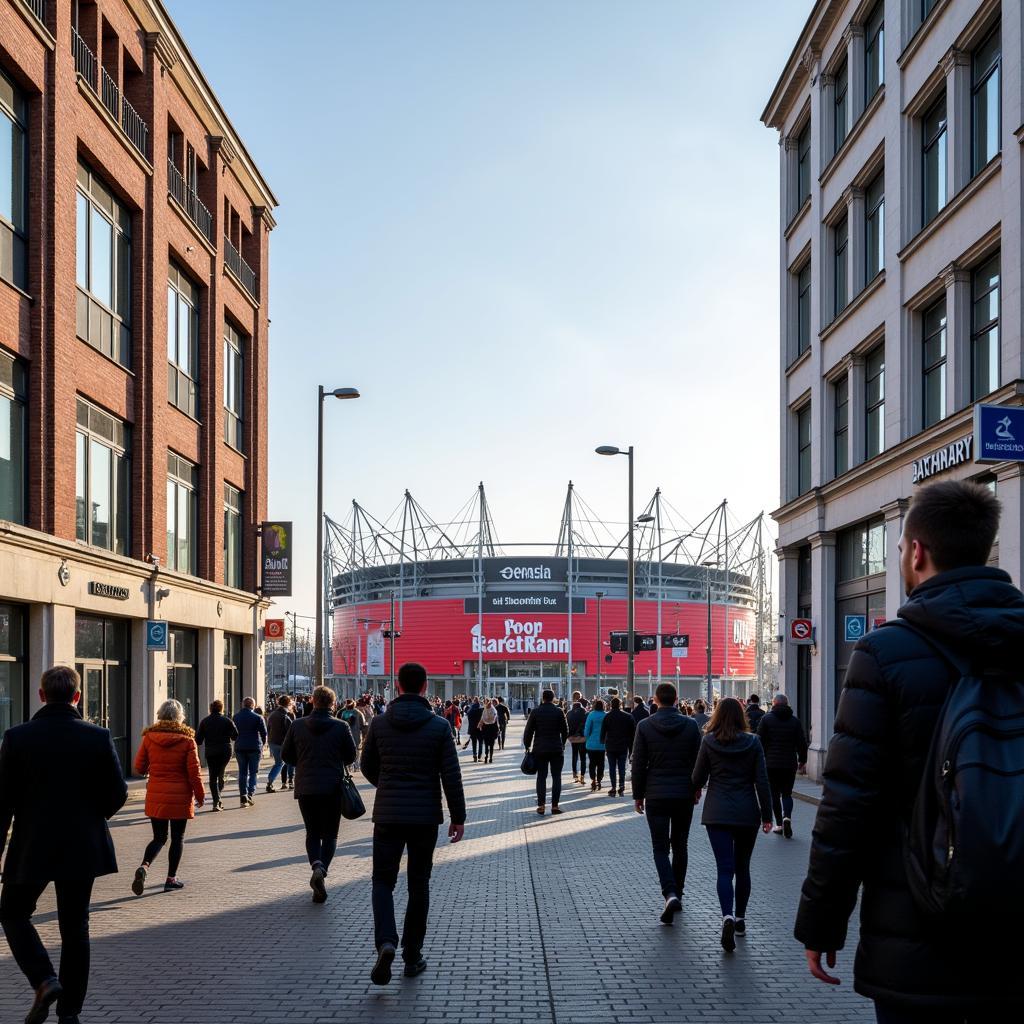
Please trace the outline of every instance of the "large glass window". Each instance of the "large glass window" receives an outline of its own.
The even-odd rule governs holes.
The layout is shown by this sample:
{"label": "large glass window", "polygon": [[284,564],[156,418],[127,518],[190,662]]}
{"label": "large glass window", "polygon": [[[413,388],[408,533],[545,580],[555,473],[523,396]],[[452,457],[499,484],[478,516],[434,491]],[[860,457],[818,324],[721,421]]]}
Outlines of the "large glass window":
{"label": "large glass window", "polygon": [[8,728],[26,721],[27,699],[26,652],[26,630],[27,620],[24,610],[20,606],[7,603],[0,603],[0,738]]}
{"label": "large glass window", "polygon": [[799,209],[810,195],[810,160],[811,128],[809,120],[800,132],[797,139],[797,208]]}
{"label": "large glass window", "polygon": [[997,253],[976,269],[972,276],[972,332],[971,341],[972,375],[971,397],[974,401],[998,389],[1000,376],[999,311],[1000,263]]}
{"label": "large glass window", "polygon": [[0,277],[23,289],[27,288],[27,214],[26,105],[23,94],[0,72]]}
{"label": "large glass window", "polygon": [[801,495],[810,490],[811,484],[811,408],[809,404],[798,411],[796,415],[797,425],[797,496]]}
{"label": "large glass window", "polygon": [[229,323],[224,324],[224,375],[225,441],[239,451],[243,451],[243,335]]}
{"label": "large glass window", "polygon": [[946,414],[946,365],[947,359],[946,338],[947,324],[945,295],[923,312],[923,344],[922,361],[923,383],[923,428],[927,428],[943,419]]}
{"label": "large glass window", "polygon": [[796,321],[797,335],[797,355],[803,354],[810,346],[810,313],[811,291],[811,268],[809,260],[800,270],[797,275],[797,317]]}
{"label": "large glass window", "polygon": [[198,572],[198,548],[197,525],[198,503],[198,468],[173,452],[168,452],[167,508],[167,531],[168,565],[173,569],[194,575]]}
{"label": "large glass window", "polygon": [[131,362],[131,215],[87,165],[80,162],[77,171],[76,256],[77,305],[76,320],[78,336],[111,358],[127,367]]}
{"label": "large glass window", "polygon": [[834,288],[833,303],[833,317],[838,316],[846,306],[848,301],[848,263],[847,258],[848,236],[848,221],[846,215],[832,228],[833,244],[833,284]]}
{"label": "large glass window", "polygon": [[834,413],[834,455],[835,477],[845,473],[849,467],[848,439],[849,435],[849,391],[848,378],[844,376],[833,385]]}
{"label": "large glass window", "polygon": [[77,405],[76,462],[76,536],[81,541],[127,555],[130,549],[130,427],[79,398]]}
{"label": "large glass window", "polygon": [[237,588],[242,588],[242,495],[239,490],[225,483],[224,488],[224,580],[226,585]]}
{"label": "large glass window", "polygon": [[174,627],[168,630],[167,687],[168,699],[178,700],[185,707],[185,723],[194,728],[198,725],[198,674],[197,669],[198,635],[196,630]]}
{"label": "large glass window", "polygon": [[869,184],[865,192],[865,251],[866,267],[865,282],[870,282],[884,267],[884,172],[880,172]]}
{"label": "large glass window", "polygon": [[25,421],[26,377],[23,363],[0,349],[0,519],[23,524],[25,520],[26,490],[26,425]]}
{"label": "large glass window", "polygon": [[236,634],[224,633],[224,695],[225,713],[230,716],[241,707],[242,681],[242,637]]}
{"label": "large glass window", "polygon": [[194,418],[198,416],[198,404],[199,290],[174,262],[169,265],[168,282],[167,336],[168,346],[168,402]]}
{"label": "large glass window", "polygon": [[865,104],[872,98],[884,80],[884,3],[879,0],[866,19],[864,28],[865,40]]}
{"label": "large glass window", "polygon": [[129,643],[130,621],[125,619],[106,619],[77,614],[75,622],[75,664],[81,678],[82,687],[81,712],[87,720],[110,730],[115,749],[126,771],[130,771],[128,732],[130,717],[131,680]]}
{"label": "large glass window", "polygon": [[886,535],[884,519],[878,518],[843,531],[839,535],[839,582],[846,582],[884,572],[886,559]]}
{"label": "large glass window", "polygon": [[922,224],[927,224],[945,206],[947,199],[947,129],[946,96],[944,91],[922,118],[923,151],[922,182]]}
{"label": "large glass window", "polygon": [[868,460],[884,451],[885,377],[885,352],[883,343],[874,348],[865,358],[865,425],[866,429],[865,456]]}
{"label": "large glass window", "polygon": [[1000,150],[1000,83],[1001,45],[998,27],[975,49],[972,60],[972,168],[975,175],[988,164]]}
{"label": "large glass window", "polygon": [[837,152],[842,145],[847,135],[848,95],[848,70],[847,63],[844,59],[834,74],[833,139],[833,153]]}

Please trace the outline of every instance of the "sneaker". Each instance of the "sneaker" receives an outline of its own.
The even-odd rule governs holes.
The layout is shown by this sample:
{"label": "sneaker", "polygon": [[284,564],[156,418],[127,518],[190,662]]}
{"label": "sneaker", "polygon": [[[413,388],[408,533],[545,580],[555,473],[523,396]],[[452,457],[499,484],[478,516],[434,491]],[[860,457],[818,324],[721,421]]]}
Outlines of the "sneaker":
{"label": "sneaker", "polygon": [[180,890],[184,888],[184,883],[176,878],[174,879],[167,879],[163,885],[164,892]]}
{"label": "sneaker", "polygon": [[370,976],[372,983],[376,985],[387,985],[392,979],[392,964],[395,958],[396,952],[395,946],[390,942],[382,944],[378,952],[378,957]]}
{"label": "sneaker", "polygon": [[682,908],[680,900],[677,896],[673,895],[666,898],[665,906],[660,918],[662,923],[668,925],[672,925],[675,914],[680,913]]}
{"label": "sneaker", "polygon": [[254,806],[254,799],[252,794],[248,794],[246,798],[248,806]]}
{"label": "sneaker", "polygon": [[427,962],[420,955],[416,960],[407,962],[404,969],[404,975],[407,977],[415,977],[424,972],[427,968]]}
{"label": "sneaker", "polygon": [[538,805],[537,810],[537,814],[544,817],[545,809],[544,805]]}
{"label": "sneaker", "polygon": [[734,935],[735,931],[735,919],[731,916],[726,916],[723,921],[721,937],[721,945],[724,950],[731,953],[735,950],[736,946]]}
{"label": "sneaker", "polygon": [[619,797],[624,796],[624,787],[620,787],[618,791],[618,795],[621,796]]}
{"label": "sneaker", "polygon": [[617,790],[613,787],[608,793],[609,797],[614,798],[617,794]]}
{"label": "sneaker", "polygon": [[44,980],[36,989],[34,1002],[25,1020],[26,1024],[42,1024],[49,1014],[49,1008],[61,995],[63,991],[62,987],[57,977],[53,976]]}
{"label": "sneaker", "polygon": [[774,834],[778,835],[783,833],[783,825],[775,825],[772,830]]}
{"label": "sneaker", "polygon": [[137,869],[131,886],[133,893],[137,896],[143,895],[147,875],[147,871],[146,867],[140,865]]}
{"label": "sneaker", "polygon": [[598,789],[598,785],[596,781],[596,780],[591,782],[591,788],[592,792],[597,790]]}
{"label": "sneaker", "polygon": [[211,812],[217,812],[222,810],[222,806],[220,802],[216,800],[210,808]]}
{"label": "sneaker", "polygon": [[268,783],[266,787],[265,791],[267,794],[278,792],[272,784]]}
{"label": "sneaker", "polygon": [[249,806],[249,802],[246,796],[242,795],[240,798],[240,804],[241,808],[245,808]]}
{"label": "sneaker", "polygon": [[784,818],[783,823],[783,833],[786,838],[792,838],[793,834],[792,824],[790,818]]}
{"label": "sneaker", "polygon": [[745,919],[737,917],[735,920],[734,931],[736,936],[745,936],[746,932],[745,923]]}
{"label": "sneaker", "polygon": [[562,814],[564,812],[556,805],[551,808],[551,814],[554,815]]}
{"label": "sneaker", "polygon": [[309,885],[313,891],[313,895],[312,899],[314,903],[323,904],[327,899],[327,893],[325,885],[325,881],[326,873],[321,865],[318,864],[313,867]]}

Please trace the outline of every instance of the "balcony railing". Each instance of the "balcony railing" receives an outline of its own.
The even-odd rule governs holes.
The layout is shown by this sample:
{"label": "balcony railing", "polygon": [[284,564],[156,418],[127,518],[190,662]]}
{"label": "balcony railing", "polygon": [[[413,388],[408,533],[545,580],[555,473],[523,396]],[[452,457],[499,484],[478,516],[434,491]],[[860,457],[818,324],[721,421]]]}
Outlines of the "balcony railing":
{"label": "balcony railing", "polygon": [[119,121],[121,101],[120,91],[116,82],[109,74],[105,68],[100,67],[100,97],[104,105],[114,118]]}
{"label": "balcony railing", "polygon": [[45,10],[46,0],[26,0],[27,4],[39,21],[45,26]]}
{"label": "balcony railing", "polygon": [[168,158],[168,186],[170,195],[175,199],[195,225],[210,242],[214,242],[213,233],[213,218],[211,212],[199,199],[193,190],[188,187],[184,178],[171,159]]}
{"label": "balcony railing", "polygon": [[96,86],[96,62],[95,55],[73,27],[72,32],[72,46],[76,70],[95,92]]}
{"label": "balcony railing", "polygon": [[224,235],[225,261],[230,270],[236,275],[253,299],[258,299],[255,273],[232,243],[228,237]]}
{"label": "balcony railing", "polygon": [[143,156],[148,158],[148,126],[128,101],[122,97],[120,124],[122,129],[134,146]]}

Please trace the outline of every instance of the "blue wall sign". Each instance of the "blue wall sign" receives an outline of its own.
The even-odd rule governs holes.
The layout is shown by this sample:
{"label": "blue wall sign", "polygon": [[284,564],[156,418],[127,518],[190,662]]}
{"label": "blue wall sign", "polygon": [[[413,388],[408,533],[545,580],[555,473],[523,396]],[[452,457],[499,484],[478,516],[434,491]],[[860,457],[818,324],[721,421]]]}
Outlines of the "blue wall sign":
{"label": "blue wall sign", "polygon": [[1024,407],[1016,406],[979,404],[974,409],[975,461],[981,463],[996,463],[1008,461],[1024,462]]}
{"label": "blue wall sign", "polygon": [[864,615],[847,615],[845,618],[845,641],[848,643],[855,643],[865,636],[867,629],[867,617]]}
{"label": "blue wall sign", "polygon": [[168,651],[168,624],[166,620],[147,620],[146,627],[146,647],[147,651]]}

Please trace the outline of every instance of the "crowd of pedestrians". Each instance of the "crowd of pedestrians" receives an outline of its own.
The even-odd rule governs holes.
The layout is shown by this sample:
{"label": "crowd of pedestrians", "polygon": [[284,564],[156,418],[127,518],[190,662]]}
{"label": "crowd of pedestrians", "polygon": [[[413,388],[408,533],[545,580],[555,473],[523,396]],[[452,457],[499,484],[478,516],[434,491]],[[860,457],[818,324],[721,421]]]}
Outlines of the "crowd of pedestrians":
{"label": "crowd of pedestrians", "polygon": [[[874,1000],[879,1024],[975,1024],[1019,1018],[1024,1005],[1013,975],[1020,943],[993,939],[996,917],[1014,928],[1022,892],[1024,705],[1024,597],[1004,572],[986,565],[999,525],[999,504],[989,489],[947,482],[922,489],[906,517],[898,555],[908,597],[895,622],[872,631],[855,646],[822,773],[824,784],[795,926],[811,975],[829,985],[857,898],[861,903],[860,942],[854,972],[856,990]],[[463,839],[467,812],[458,752],[464,723],[474,763],[490,764],[504,747],[511,710],[501,696],[427,700],[427,674],[420,665],[402,665],[394,700],[370,693],[341,703],[327,686],[297,697],[270,694],[266,717],[249,696],[231,718],[218,700],[193,733],[179,701],[163,701],[143,736],[132,767],[147,780],[144,810],[153,831],[130,886],[143,895],[151,871],[167,846],[166,893],[185,887],[178,875],[188,823],[207,801],[198,748],[206,750],[210,811],[221,811],[227,765],[235,758],[241,807],[252,807],[263,754],[271,755],[264,792],[292,789],[304,826],[313,903],[323,904],[342,819],[363,813],[349,773],[357,768],[376,791],[372,819],[373,983],[388,984],[399,949],[408,978],[424,972],[432,861],[447,802],[450,842]],[[681,702],[675,686],[662,682],[650,700],[617,694],[559,702],[550,688],[526,712],[523,771],[536,774],[537,813],[559,815],[567,744],[574,783],[602,792],[607,768],[609,798],[624,797],[628,774],[635,811],[646,818],[665,925],[683,913],[691,826],[696,806],[714,858],[723,950],[731,954],[748,932],[752,859],[760,832],[793,838],[793,789],[809,758],[807,737],[785,694],[775,693],[766,711],[757,696]],[[0,921],[15,959],[35,993],[26,1024],[41,1024],[55,1003],[59,1022],[77,1024],[89,982],[89,901],[95,877],[118,871],[107,822],[124,804],[128,790],[109,733],[81,718],[78,673],[60,665],[42,674],[39,710],[30,722],[7,730],[0,746],[0,857],[4,852]],[[37,899],[53,882],[62,949],[58,975],[32,923]],[[402,933],[398,933],[393,896],[404,855],[409,893]],[[933,797],[932,776],[948,796]]]}

